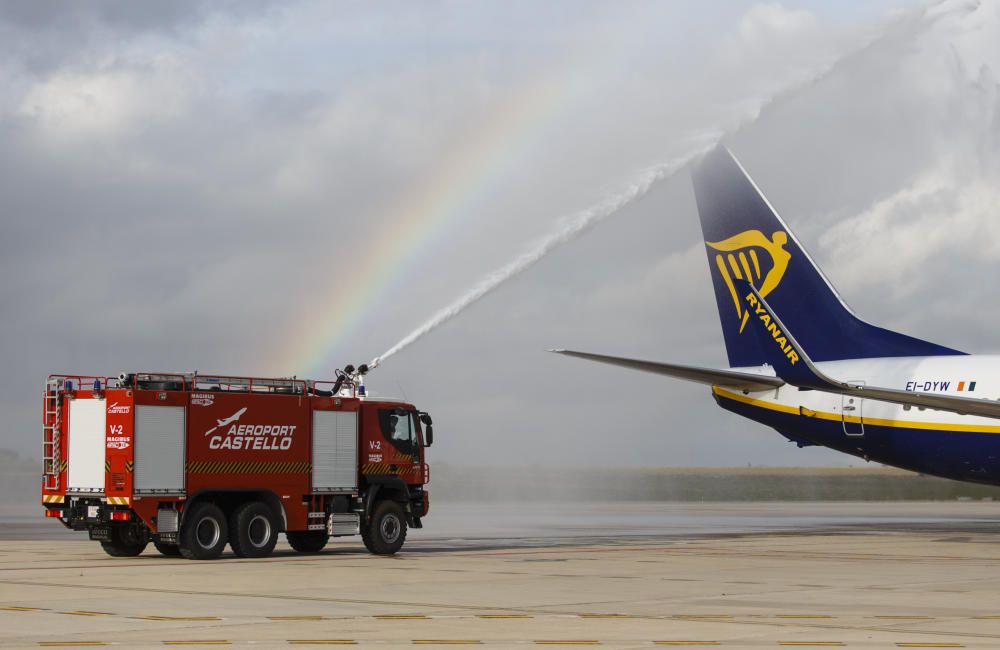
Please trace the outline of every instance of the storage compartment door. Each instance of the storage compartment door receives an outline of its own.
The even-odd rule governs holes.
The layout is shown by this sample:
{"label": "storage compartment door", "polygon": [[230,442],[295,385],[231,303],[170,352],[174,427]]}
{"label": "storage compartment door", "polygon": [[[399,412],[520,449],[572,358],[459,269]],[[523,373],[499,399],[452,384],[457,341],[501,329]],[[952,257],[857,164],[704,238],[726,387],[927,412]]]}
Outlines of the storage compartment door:
{"label": "storage compartment door", "polygon": [[135,406],[135,431],[134,435],[135,455],[133,484],[135,493],[183,493],[185,485],[185,406]]}
{"label": "storage compartment door", "polygon": [[104,493],[105,481],[106,431],[106,403],[104,399],[68,399],[69,422],[67,467],[67,490],[71,492]]}
{"label": "storage compartment door", "polygon": [[357,488],[357,412],[323,411],[314,411],[312,433],[312,480],[313,492],[350,492]]}

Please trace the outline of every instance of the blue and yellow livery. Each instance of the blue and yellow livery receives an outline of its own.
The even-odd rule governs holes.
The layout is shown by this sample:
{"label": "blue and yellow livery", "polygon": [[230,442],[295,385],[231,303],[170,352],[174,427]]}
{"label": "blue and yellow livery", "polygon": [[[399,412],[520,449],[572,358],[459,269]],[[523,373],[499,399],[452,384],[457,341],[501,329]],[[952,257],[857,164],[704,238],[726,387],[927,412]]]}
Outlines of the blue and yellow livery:
{"label": "blue and yellow livery", "polygon": [[800,446],[821,445],[873,461],[947,478],[1000,485],[1000,355],[972,355],[866,323],[855,316],[733,155],[721,145],[705,156],[693,170],[693,183],[730,369],[715,369],[562,350],[557,353],[711,385],[713,397],[722,408],[772,427]]}

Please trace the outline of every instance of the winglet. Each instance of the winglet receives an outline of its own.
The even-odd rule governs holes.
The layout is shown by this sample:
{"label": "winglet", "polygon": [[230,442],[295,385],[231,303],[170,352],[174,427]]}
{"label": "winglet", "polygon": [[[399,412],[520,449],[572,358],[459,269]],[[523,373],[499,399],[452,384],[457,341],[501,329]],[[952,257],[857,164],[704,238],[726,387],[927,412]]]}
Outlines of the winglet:
{"label": "winglet", "polygon": [[716,369],[612,356],[562,349],[551,349],[550,352],[591,361],[647,372],[710,385],[724,386],[749,391],[760,391],[777,388],[785,384],[784,380],[766,373],[763,369],[758,373]]}

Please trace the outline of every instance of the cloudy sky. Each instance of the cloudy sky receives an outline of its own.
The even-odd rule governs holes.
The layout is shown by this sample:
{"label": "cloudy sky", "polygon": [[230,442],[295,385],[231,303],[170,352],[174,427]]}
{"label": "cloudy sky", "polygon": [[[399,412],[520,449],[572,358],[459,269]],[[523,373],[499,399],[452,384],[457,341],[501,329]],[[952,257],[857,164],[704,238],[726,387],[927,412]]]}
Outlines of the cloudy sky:
{"label": "cloudy sky", "polygon": [[[2,353],[0,445],[36,457],[40,443],[38,390],[48,372],[109,373],[156,369],[322,378],[382,353],[447,304],[589,208],[628,190],[653,167],[678,163],[720,137],[726,141],[855,310],[867,320],[970,352],[1000,351],[994,291],[1000,254],[1000,148],[998,4],[965,1],[765,2],[340,3],[314,2],[29,3],[0,0],[0,325]],[[720,366],[725,360],[688,173],[682,170],[395,356],[370,377],[375,392],[405,397],[435,415],[438,461],[496,465],[819,465],[857,462],[824,450],[799,450],[777,434],[717,409],[704,388],[548,355],[545,348],[560,347]]]}

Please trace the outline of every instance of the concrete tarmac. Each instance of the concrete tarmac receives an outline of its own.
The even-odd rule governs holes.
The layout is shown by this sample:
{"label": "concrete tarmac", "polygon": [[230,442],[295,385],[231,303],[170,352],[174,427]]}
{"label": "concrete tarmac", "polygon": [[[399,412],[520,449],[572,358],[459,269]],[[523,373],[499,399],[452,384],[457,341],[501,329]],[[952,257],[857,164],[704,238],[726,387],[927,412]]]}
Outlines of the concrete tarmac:
{"label": "concrete tarmac", "polygon": [[244,561],[226,553],[220,561],[200,562],[160,557],[151,546],[138,558],[111,558],[79,534],[0,540],[0,647],[224,645],[266,647],[349,644],[394,647],[472,645],[511,647],[554,645],[646,648],[655,646],[749,648],[794,646],[872,648],[921,647],[1000,648],[1000,503],[612,504],[519,508],[491,505],[442,507],[428,518],[426,530],[412,531],[403,552],[390,559],[368,555],[355,537],[337,541],[319,555],[298,555],[282,543],[273,558]]}

